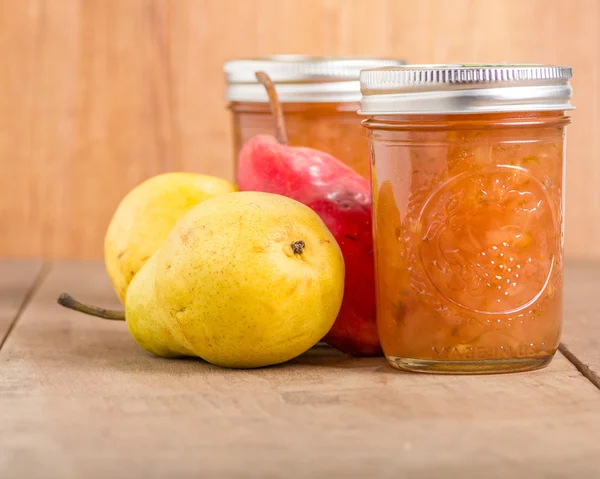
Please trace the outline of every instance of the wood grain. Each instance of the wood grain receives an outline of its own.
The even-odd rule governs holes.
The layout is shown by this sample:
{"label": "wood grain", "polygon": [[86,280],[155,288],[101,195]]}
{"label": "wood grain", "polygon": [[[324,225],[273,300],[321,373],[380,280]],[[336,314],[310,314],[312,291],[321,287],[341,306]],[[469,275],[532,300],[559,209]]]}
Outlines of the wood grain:
{"label": "wood grain", "polygon": [[573,356],[573,361],[578,367],[596,386],[600,389],[600,303],[599,299],[600,291],[600,262],[578,261],[572,261],[567,264],[565,275],[565,310],[564,329],[562,337],[564,353]]}
{"label": "wood grain", "polygon": [[29,295],[33,292],[36,281],[42,269],[42,262],[34,260],[29,261],[9,260],[2,260],[0,263],[0,349],[2,346],[6,337],[18,315],[27,300]]}
{"label": "wood grain", "polygon": [[0,355],[0,478],[147,477],[292,478],[429,478],[446,477],[479,478],[572,477],[591,479],[600,475],[600,392],[559,353],[548,369],[530,373],[491,376],[447,377],[401,373],[390,368],[383,359],[349,359],[331,349],[318,348],[283,366],[246,371],[224,370],[195,360],[163,360],[146,353],[133,342],[124,323],[100,320],[62,309],[54,303],[60,291],[67,290],[82,299],[109,307],[119,306],[101,265],[94,263],[56,264],[14,329]]}
{"label": "wood grain", "polygon": [[600,3],[596,0],[505,0],[501,2],[469,0],[252,0],[124,0],[20,0],[0,0],[0,130],[0,223],[7,233],[0,235],[0,256],[27,256],[53,258],[100,258],[103,236],[111,214],[126,192],[147,177],[168,170],[190,170],[232,178],[232,166],[229,117],[225,107],[222,65],[227,59],[267,54],[292,53],[400,56],[413,63],[470,62],[545,62],[573,65],[576,110],[568,134],[566,249],[571,256],[600,257],[600,136],[595,133],[600,119]]}

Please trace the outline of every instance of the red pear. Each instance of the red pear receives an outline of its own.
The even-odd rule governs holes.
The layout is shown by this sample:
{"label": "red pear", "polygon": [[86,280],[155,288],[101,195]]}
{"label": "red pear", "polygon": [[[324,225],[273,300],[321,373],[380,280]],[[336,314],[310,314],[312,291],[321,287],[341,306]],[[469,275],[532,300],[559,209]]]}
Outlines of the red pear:
{"label": "red pear", "polygon": [[320,216],[338,242],[344,257],[346,269],[344,299],[335,324],[323,340],[344,353],[355,356],[372,356],[382,354],[377,332],[376,318],[373,246],[371,223],[371,199],[369,182],[343,163],[326,152],[306,147],[293,147],[288,145],[282,111],[273,83],[265,73],[259,72],[255,75],[265,87],[269,96],[271,108],[276,124],[277,138],[269,135],[259,135],[248,141],[242,148],[239,155],[237,173],[237,183],[241,191],[261,191],[284,195],[307,205]]}

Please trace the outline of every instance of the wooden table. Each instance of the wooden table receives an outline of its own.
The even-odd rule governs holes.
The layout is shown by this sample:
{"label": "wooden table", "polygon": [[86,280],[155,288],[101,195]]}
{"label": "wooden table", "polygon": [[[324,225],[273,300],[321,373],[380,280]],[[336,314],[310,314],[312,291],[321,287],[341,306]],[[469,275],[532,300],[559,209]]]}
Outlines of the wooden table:
{"label": "wooden table", "polygon": [[227,478],[232,477],[285,478],[600,478],[600,264],[570,263],[566,277],[566,314],[562,350],[547,369],[529,373],[488,376],[436,376],[401,373],[389,368],[383,359],[350,359],[328,348],[317,348],[283,366],[246,371],[220,369],[198,360],[164,360],[146,353],[133,342],[124,323],[105,321],[61,309],[54,301],[64,289],[87,301],[112,307],[119,306],[100,263],[62,263],[50,265],[36,262],[0,262],[0,478]]}

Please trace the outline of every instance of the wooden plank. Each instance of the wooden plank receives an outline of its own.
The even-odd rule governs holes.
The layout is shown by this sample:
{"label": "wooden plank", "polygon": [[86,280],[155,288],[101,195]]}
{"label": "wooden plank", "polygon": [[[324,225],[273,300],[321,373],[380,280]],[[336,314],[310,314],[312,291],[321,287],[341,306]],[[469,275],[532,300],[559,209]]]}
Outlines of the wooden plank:
{"label": "wooden plank", "polygon": [[58,258],[101,258],[103,232],[119,200],[139,181],[165,170],[195,171],[233,178],[231,121],[224,97],[223,61],[234,58],[285,53],[397,56],[414,63],[483,62],[543,62],[569,64],[574,67],[574,122],[568,129],[566,247],[568,254],[600,257],[600,204],[597,200],[600,178],[600,135],[594,134],[600,121],[600,3],[596,0],[519,0],[489,1],[459,0],[180,0],[171,2],[156,0],[100,1],[0,0],[0,57],[3,69],[0,79],[0,191],[11,200],[10,208],[0,208],[0,222],[11,234],[0,235],[0,255]]}
{"label": "wooden plank", "polygon": [[3,343],[26,299],[33,288],[42,268],[42,262],[33,260],[0,260],[0,349]]}
{"label": "wooden plank", "polygon": [[380,359],[352,360],[328,348],[318,348],[283,366],[247,371],[224,370],[196,360],[162,360],[144,352],[131,339],[124,323],[98,320],[59,308],[54,300],[65,289],[82,299],[110,307],[119,307],[100,263],[69,263],[55,266],[16,326],[0,354],[0,477],[59,477],[63,478],[140,477],[152,478],[173,477],[329,478],[461,477],[465,478],[548,477],[596,478],[600,472],[600,392],[560,354],[545,371],[497,376],[446,377],[399,373]]}
{"label": "wooden plank", "polygon": [[588,261],[569,261],[565,271],[565,313],[564,330],[562,336],[562,349],[564,353],[590,381],[600,388],[600,262]]}

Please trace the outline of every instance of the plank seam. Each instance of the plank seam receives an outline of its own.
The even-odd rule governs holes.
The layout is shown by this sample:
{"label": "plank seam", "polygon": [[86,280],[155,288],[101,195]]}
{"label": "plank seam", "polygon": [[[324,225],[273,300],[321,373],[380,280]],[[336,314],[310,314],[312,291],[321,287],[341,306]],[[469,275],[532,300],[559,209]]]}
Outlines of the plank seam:
{"label": "plank seam", "polygon": [[576,357],[574,353],[570,351],[568,347],[565,343],[561,342],[558,348],[561,353],[574,365],[577,370],[597,388],[600,389],[600,377],[584,363]]}
{"label": "plank seam", "polygon": [[49,263],[44,262],[35,277],[31,285],[27,291],[16,313],[12,322],[9,326],[4,337],[0,339],[0,351],[8,339],[25,310],[39,289],[41,285],[47,276],[51,268]]}

